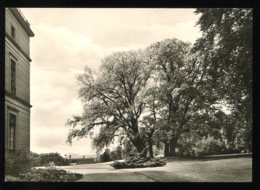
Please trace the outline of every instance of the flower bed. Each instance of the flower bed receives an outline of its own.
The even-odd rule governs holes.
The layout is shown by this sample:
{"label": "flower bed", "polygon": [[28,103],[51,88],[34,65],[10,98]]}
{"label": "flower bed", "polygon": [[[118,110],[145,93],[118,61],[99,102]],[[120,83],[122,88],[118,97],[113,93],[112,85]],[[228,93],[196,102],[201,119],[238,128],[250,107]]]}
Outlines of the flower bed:
{"label": "flower bed", "polygon": [[142,163],[120,162],[115,161],[112,165],[115,169],[132,168],[136,168],[153,167],[158,167],[166,165],[166,163],[162,161],[156,160],[152,160]]}
{"label": "flower bed", "polygon": [[121,162],[116,161],[110,165],[116,169],[131,168],[136,168],[153,167],[158,167],[166,165],[166,162],[162,161],[158,159],[152,159],[148,157],[144,157],[141,155],[136,155],[138,156],[133,156],[126,160],[127,161]]}

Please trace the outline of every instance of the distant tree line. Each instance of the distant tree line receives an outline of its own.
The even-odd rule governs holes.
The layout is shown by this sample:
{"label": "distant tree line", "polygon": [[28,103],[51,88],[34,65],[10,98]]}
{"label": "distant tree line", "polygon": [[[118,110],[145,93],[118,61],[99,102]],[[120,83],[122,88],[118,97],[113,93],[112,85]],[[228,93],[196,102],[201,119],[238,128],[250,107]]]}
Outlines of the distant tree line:
{"label": "distant tree line", "polygon": [[[78,81],[80,86],[79,95],[82,101],[84,110],[81,116],[74,116],[66,123],[72,127],[67,140],[71,142],[73,138],[91,137],[93,144],[99,152],[117,139],[124,151],[130,153],[146,151],[147,156],[154,157],[155,147],[164,149],[164,157],[179,155],[193,156],[207,154],[228,153],[252,150],[252,19],[252,9],[227,8],[213,9],[206,9],[196,9],[195,13],[201,14],[197,24],[201,29],[202,37],[197,40],[194,45],[175,39],[168,39],[154,43],[143,50],[118,52],[104,58],[98,74],[86,67],[84,73],[78,76]],[[93,137],[93,129],[99,127],[99,134]]]}

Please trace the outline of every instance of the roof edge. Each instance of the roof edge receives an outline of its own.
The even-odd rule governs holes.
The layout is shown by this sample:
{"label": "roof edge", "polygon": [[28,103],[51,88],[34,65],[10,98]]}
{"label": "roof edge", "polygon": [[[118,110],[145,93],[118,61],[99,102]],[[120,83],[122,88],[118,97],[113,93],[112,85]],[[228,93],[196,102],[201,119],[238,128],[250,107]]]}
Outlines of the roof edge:
{"label": "roof edge", "polygon": [[21,25],[25,31],[26,31],[29,36],[30,37],[34,37],[34,34],[30,27],[30,24],[26,19],[18,8],[8,8],[10,11],[14,16],[21,24]]}

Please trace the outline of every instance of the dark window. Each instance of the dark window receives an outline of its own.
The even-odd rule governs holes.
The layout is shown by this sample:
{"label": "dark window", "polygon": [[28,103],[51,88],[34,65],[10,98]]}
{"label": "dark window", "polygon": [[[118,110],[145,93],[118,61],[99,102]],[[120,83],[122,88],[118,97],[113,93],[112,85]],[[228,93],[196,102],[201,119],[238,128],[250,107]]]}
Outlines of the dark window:
{"label": "dark window", "polygon": [[12,25],[11,27],[11,35],[14,39],[15,37],[15,29]]}
{"label": "dark window", "polygon": [[9,147],[10,151],[14,151],[15,149],[15,137],[16,121],[16,115],[12,114],[9,114]]}
{"label": "dark window", "polygon": [[16,95],[16,63],[12,58],[11,60],[11,93],[15,95]]}

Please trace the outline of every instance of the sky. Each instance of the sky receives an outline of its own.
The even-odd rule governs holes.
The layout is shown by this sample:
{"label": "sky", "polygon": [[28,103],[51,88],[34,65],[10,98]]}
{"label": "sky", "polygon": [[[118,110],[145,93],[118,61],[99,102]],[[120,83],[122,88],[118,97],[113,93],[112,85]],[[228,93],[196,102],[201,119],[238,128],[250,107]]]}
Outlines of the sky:
{"label": "sky", "polygon": [[35,34],[30,43],[31,71],[31,102],[32,106],[31,111],[31,151],[39,153],[59,152],[63,157],[65,154],[90,155],[95,155],[96,151],[91,144],[91,140],[86,138],[79,140],[74,140],[72,145],[67,144],[66,140],[70,127],[65,125],[67,119],[74,115],[80,115],[82,112],[82,106],[78,94],[78,89],[76,76],[81,73],[86,65],[92,69],[98,71],[102,58],[116,51],[128,50],[144,48],[155,42],[170,38],[176,38],[183,41],[193,43],[201,34],[196,24],[199,16],[194,14],[194,9],[112,9],[62,8],[21,8],[22,13],[30,23],[31,27]]}

